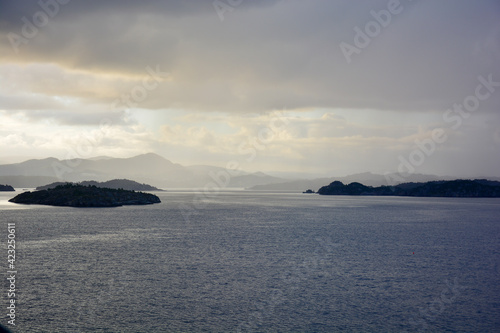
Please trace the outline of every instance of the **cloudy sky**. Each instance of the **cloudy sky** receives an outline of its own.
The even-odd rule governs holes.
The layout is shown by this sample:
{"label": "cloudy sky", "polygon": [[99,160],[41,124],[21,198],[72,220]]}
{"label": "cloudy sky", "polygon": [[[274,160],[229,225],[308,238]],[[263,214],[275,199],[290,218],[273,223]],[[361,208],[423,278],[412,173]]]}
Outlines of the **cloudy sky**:
{"label": "cloudy sky", "polygon": [[382,173],[396,170],[459,176],[500,176],[500,2],[496,0],[400,0],[338,0],[227,0],[143,1],[121,0],[0,0],[0,162],[19,160],[29,157],[85,158],[102,155],[128,157],[148,152],[155,152],[174,162],[186,165],[201,164],[224,166],[230,161],[236,161],[245,170],[300,172],[307,174],[338,176],[367,171]]}

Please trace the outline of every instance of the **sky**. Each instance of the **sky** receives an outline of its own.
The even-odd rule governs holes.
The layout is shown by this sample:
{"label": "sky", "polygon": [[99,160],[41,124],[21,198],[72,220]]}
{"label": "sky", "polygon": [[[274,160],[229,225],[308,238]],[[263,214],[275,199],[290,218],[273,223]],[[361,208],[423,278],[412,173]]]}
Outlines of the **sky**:
{"label": "sky", "polygon": [[31,158],[88,158],[98,156],[127,157],[153,152],[182,165],[204,164],[225,167],[231,162],[246,171],[283,172],[321,176],[340,176],[361,172],[388,173],[393,171],[467,177],[500,176],[500,2],[496,0],[383,0],[306,0],[196,0],[174,1],[144,0],[0,0],[0,164]]}

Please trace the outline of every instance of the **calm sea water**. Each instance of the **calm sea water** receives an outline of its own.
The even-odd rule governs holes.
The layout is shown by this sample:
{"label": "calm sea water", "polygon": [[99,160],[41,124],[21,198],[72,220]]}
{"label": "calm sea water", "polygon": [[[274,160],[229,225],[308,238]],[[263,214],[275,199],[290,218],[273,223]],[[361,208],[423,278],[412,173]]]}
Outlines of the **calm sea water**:
{"label": "calm sea water", "polygon": [[[2,248],[6,251],[1,265],[4,277],[7,271],[6,250],[7,222],[16,223],[17,259],[17,299],[15,332],[379,332],[500,332],[500,199],[403,198],[391,197],[348,197],[233,191],[205,197],[193,192],[172,192],[158,193],[163,203],[153,206],[87,209],[13,205],[5,201],[14,195],[3,192],[0,196]],[[7,312],[6,282],[2,292],[3,312]]]}

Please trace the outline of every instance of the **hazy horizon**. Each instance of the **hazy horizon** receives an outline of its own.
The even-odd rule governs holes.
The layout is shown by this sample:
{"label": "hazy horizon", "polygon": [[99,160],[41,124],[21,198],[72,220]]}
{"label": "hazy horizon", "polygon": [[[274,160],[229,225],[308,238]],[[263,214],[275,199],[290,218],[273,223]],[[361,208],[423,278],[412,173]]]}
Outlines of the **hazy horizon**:
{"label": "hazy horizon", "polygon": [[[411,174],[407,173],[401,174],[396,172],[389,174],[376,173],[368,171],[355,173],[339,174],[321,174],[294,172],[290,172],[275,170],[264,170],[250,171],[242,169],[238,169],[239,171],[251,173],[256,173],[263,172],[263,173],[271,176],[283,178],[285,180],[313,179],[326,178],[341,178],[365,174],[386,175],[391,179],[391,174],[396,175],[394,180],[404,182],[406,177],[410,175],[424,175],[442,177],[447,180],[450,177],[455,177],[458,179],[498,179],[498,177],[491,175],[464,175],[442,174],[423,174],[416,172]],[[23,157],[19,158],[15,157],[7,157],[0,159],[0,166],[2,165],[22,163],[31,160],[41,160],[49,158],[57,158],[52,156],[45,157]],[[125,157],[102,156],[103,155],[84,158],[87,160],[114,159],[115,158],[122,159],[126,159],[152,153],[157,155],[175,164],[180,164],[174,161],[169,159],[164,156],[151,152],[147,152],[143,154]],[[200,166],[222,168],[226,167],[223,165],[197,164],[181,165],[190,168]],[[58,159],[61,161],[65,161],[65,159]],[[405,181],[411,181],[409,178]],[[90,181],[94,179],[86,179]],[[399,179],[400,175],[403,178]]]}
{"label": "hazy horizon", "polygon": [[181,165],[211,165],[221,167],[236,162],[240,169],[250,172],[278,173],[311,177],[343,176],[366,172],[381,174],[405,171],[412,173],[459,177],[500,177],[500,3],[494,0],[429,2],[401,0],[359,2],[343,1],[185,1],[126,1],[106,0],[98,2],[48,0],[28,2],[5,1],[0,4],[0,164],[32,158],[87,159],[98,156],[125,158],[152,152]]}

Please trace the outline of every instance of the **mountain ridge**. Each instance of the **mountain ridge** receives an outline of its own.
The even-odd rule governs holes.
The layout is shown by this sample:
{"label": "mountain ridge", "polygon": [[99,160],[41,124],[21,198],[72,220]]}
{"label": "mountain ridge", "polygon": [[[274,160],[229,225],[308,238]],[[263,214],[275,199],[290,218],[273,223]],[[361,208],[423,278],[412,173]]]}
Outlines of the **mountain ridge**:
{"label": "mountain ridge", "polygon": [[109,181],[104,182],[90,181],[84,181],[77,183],[60,182],[56,182],[46,185],[37,187],[36,189],[37,191],[50,189],[55,188],[62,185],[69,184],[87,186],[94,186],[100,188],[121,189],[131,191],[164,191],[153,186],[146,184],[141,184],[137,182],[131,180],[125,179],[114,179]]}
{"label": "mountain ridge", "polygon": [[458,178],[419,174],[403,174],[395,173],[382,175],[369,172],[359,173],[342,177],[325,177],[309,179],[299,178],[292,179],[273,176],[260,172],[249,172],[242,170],[228,170],[222,167],[206,165],[195,165],[185,166],[171,161],[155,153],[147,153],[126,158],[114,158],[106,156],[86,159],[78,158],[61,160],[51,157],[40,159],[33,159],[17,163],[0,165],[0,183],[10,184],[14,187],[32,188],[56,182],[78,182],[92,180],[99,182],[109,181],[115,179],[132,179],[141,183],[151,184],[159,188],[200,188],[216,186],[220,188],[244,188],[248,190],[301,192],[307,189],[317,190],[323,186],[337,180],[347,183],[354,182],[360,182],[369,186],[395,185],[407,182],[421,182],[443,180],[452,180]]}
{"label": "mountain ridge", "polygon": [[[79,158],[60,160],[52,157],[43,159],[33,159],[14,164],[0,165],[0,181],[11,183],[15,180],[14,186],[21,187],[36,187],[56,182],[72,182],[77,183],[91,179],[98,182],[108,181],[116,178],[131,179],[142,183],[153,184],[157,187],[164,188],[198,188],[215,184],[220,187],[233,188],[231,187],[244,188],[262,184],[274,183],[286,180],[261,173],[250,173],[238,170],[229,171],[224,168],[212,166],[195,166],[187,167],[171,161],[155,153],[147,153],[127,158],[111,158],[83,159]],[[43,182],[35,177],[46,177],[48,181]],[[221,184],[221,179],[228,181]]]}

